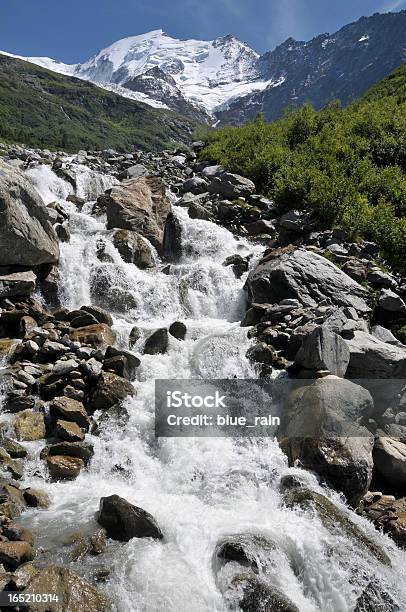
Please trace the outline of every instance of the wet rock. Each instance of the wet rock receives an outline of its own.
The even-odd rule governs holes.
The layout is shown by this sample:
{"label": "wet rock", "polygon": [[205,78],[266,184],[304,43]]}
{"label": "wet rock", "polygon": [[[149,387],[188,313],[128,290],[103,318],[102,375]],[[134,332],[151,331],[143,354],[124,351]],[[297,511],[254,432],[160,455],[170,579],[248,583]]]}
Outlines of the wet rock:
{"label": "wet rock", "polygon": [[81,328],[75,329],[70,332],[70,339],[73,341],[77,341],[81,343],[95,347],[114,344],[116,339],[115,332],[106,324],[100,323],[96,325],[86,326]]}
{"label": "wet rock", "polygon": [[224,266],[232,266],[233,271],[236,277],[236,278],[240,278],[244,273],[248,271],[248,259],[241,256],[242,255],[237,254],[228,257],[223,263]]}
{"label": "wet rock", "polygon": [[36,277],[34,273],[30,271],[26,272],[17,272],[6,274],[0,274],[0,299],[8,298],[16,296],[29,296],[35,291],[36,285]]}
{"label": "wet rock", "polygon": [[56,424],[56,434],[58,438],[65,441],[72,442],[83,441],[85,437],[84,433],[79,426],[75,423],[67,421],[62,420],[58,420]]}
{"label": "wet rock", "polygon": [[134,395],[135,391],[133,385],[127,380],[112,373],[103,371],[100,375],[98,382],[90,394],[89,405],[89,409],[93,411],[100,410],[107,410],[116,404],[120,402],[130,395]]}
{"label": "wet rock", "polygon": [[382,341],[371,334],[360,331],[355,331],[352,340],[346,340],[350,353],[350,359],[346,377],[354,379],[393,378],[406,378],[406,347],[395,346]]}
{"label": "wet rock", "polygon": [[376,579],[371,580],[371,581],[357,600],[354,612],[400,612],[399,607],[391,595],[386,589],[383,584]]}
{"label": "wet rock", "polygon": [[258,577],[251,574],[243,574],[235,577],[233,581],[234,586],[238,586],[239,590],[242,589],[243,595],[239,602],[240,609],[244,612],[300,612],[298,607],[285,595],[275,587],[269,585],[261,581]]}
{"label": "wet rock", "polygon": [[27,450],[20,444],[16,441],[6,437],[2,437],[4,438],[0,438],[0,448],[2,448],[9,454],[11,458],[23,458],[27,456]]}
{"label": "wet rock", "polygon": [[92,305],[90,306],[85,305],[80,308],[81,311],[87,312],[93,316],[99,323],[105,324],[111,327],[113,324],[113,319],[109,313],[102,309]]}
{"label": "wet rock", "polygon": [[124,350],[120,350],[110,346],[107,349],[103,365],[103,369],[114,373],[121,377],[125,378],[129,380],[134,380],[136,373],[136,371],[140,364],[140,360],[135,355],[129,351]]}
{"label": "wet rock", "polygon": [[179,340],[184,340],[186,336],[187,331],[187,327],[186,326],[183,322],[178,321],[173,323],[172,323],[169,328],[169,334]]}
{"label": "wet rock", "polygon": [[141,337],[141,332],[138,327],[134,326],[131,330],[129,338],[129,345],[131,349],[137,342]]}
{"label": "wet rock", "polygon": [[57,261],[59,257],[59,249],[58,240],[49,218],[47,209],[38,193],[23,173],[0,159],[0,261],[5,265],[35,266],[45,263],[52,263]]}
{"label": "wet rock", "polygon": [[24,499],[28,507],[36,507],[47,508],[50,506],[50,502],[49,498],[45,492],[36,489],[30,488],[26,488],[23,493]]}
{"label": "wet rock", "polygon": [[208,208],[194,201],[188,208],[188,212],[190,219],[212,220],[213,214]]}
{"label": "wet rock", "polygon": [[114,234],[113,239],[114,246],[117,248],[123,260],[127,263],[132,263],[141,269],[154,267],[153,254],[151,247],[145,239],[139,234],[135,232],[127,230],[119,230]]}
{"label": "wet rock", "polygon": [[236,199],[240,197],[247,197],[254,193],[255,193],[255,186],[253,182],[248,179],[238,175],[225,172],[213,177],[206,190],[213,194],[217,194],[228,199]]}
{"label": "wet rock", "polygon": [[263,234],[271,235],[275,233],[275,225],[270,221],[264,219],[260,219],[260,220],[250,223],[244,225],[250,235],[254,235]]}
{"label": "wet rock", "polygon": [[20,565],[29,561],[32,561],[34,557],[34,553],[31,545],[27,542],[19,541],[13,542],[0,542],[0,563],[2,563],[7,571],[13,571]]}
{"label": "wet rock", "polygon": [[[73,612],[108,612],[111,608],[108,600],[91,585],[73,572],[69,568],[53,565],[40,569],[29,582],[27,587],[24,592],[31,593],[59,593],[63,594],[64,600],[63,607],[59,606],[55,608],[55,612],[68,612],[68,610]],[[29,612],[36,612],[40,609],[36,604],[31,604],[28,608]]]}
{"label": "wet rock", "polygon": [[173,212],[170,212],[166,220],[163,241],[163,256],[168,260],[172,262],[178,261],[182,255],[182,230],[180,222]]}
{"label": "wet rock", "polygon": [[387,482],[396,487],[406,490],[406,444],[396,439],[388,437],[381,437],[376,439],[373,454],[374,466],[379,473],[385,478]]}
{"label": "wet rock", "polygon": [[343,532],[349,537],[358,542],[372,555],[381,563],[390,566],[391,564],[389,557],[383,549],[369,538],[342,510],[326,497],[309,489],[301,488],[294,488],[285,493],[284,498],[285,504],[289,507],[299,507],[308,511],[316,511],[324,526],[331,532]]}
{"label": "wet rock", "polygon": [[27,562],[22,565],[16,569],[13,573],[11,577],[10,585],[13,591],[15,589],[20,591],[27,587],[28,584],[31,579],[38,571],[32,562]]}
{"label": "wet rock", "polygon": [[168,348],[168,331],[166,328],[162,328],[155,331],[147,340],[144,347],[144,354],[153,355],[166,353]]}
{"label": "wet rock", "polygon": [[87,326],[99,324],[97,320],[94,316],[87,312],[81,311],[76,311],[74,317],[70,319],[70,327],[75,328],[79,328]]}
{"label": "wet rock", "polygon": [[344,340],[338,335],[321,326],[319,326],[305,338],[301,347],[295,357],[295,363],[307,369],[314,370],[326,370],[335,375],[340,377],[344,377],[350,360],[350,352]]}
{"label": "wet rock", "polygon": [[84,406],[82,403],[73,399],[65,397],[56,397],[50,405],[50,415],[56,418],[61,418],[68,421],[76,423],[80,427],[87,431],[89,427],[90,421]]}
{"label": "wet rock", "polygon": [[294,250],[285,249],[262,260],[250,274],[247,281],[247,285],[250,301],[257,303],[279,303],[284,299],[299,299],[302,304],[307,307],[314,307],[326,299],[331,304],[339,306],[353,306],[358,312],[367,313],[371,311],[366,301],[369,295],[367,290],[357,283],[328,260],[312,252],[298,249]]}
{"label": "wet rock", "polygon": [[35,412],[31,410],[25,410],[18,413],[16,417],[15,416],[14,426],[18,440],[27,441],[35,441],[44,438],[46,434],[44,417],[43,413]]}
{"label": "wet rock", "polygon": [[392,495],[384,495],[380,492],[366,494],[357,509],[357,513],[367,518],[375,524],[376,528],[385,532],[394,540],[399,547],[406,549],[406,497],[396,500]]}
{"label": "wet rock", "polygon": [[12,460],[9,454],[2,448],[0,448],[0,463],[1,467],[9,472],[15,480],[20,480],[23,475],[21,463],[16,461]]}
{"label": "wet rock", "polygon": [[107,537],[121,541],[128,541],[136,536],[138,538],[149,537],[156,539],[162,539],[163,535],[154,518],[147,512],[141,508],[133,505],[126,500],[116,495],[101,498],[100,503],[100,507],[97,519],[100,525],[106,529]]}
{"label": "wet rock", "polygon": [[282,448],[288,455],[290,466],[298,462],[305,468],[315,472],[337,490],[342,491],[352,505],[356,505],[368,489],[372,478],[372,451],[375,437],[362,425],[363,419],[373,412],[373,401],[369,391],[349,381],[328,376],[293,391],[289,397],[285,408],[281,428]]}
{"label": "wet rock", "polygon": [[48,456],[46,460],[50,475],[53,480],[72,480],[76,478],[84,467],[84,463],[82,459],[75,457],[54,455],[56,456]]}
{"label": "wet rock", "polygon": [[13,350],[18,344],[17,340],[7,338],[4,338],[0,339],[0,359],[4,357],[6,357],[11,354]]}
{"label": "wet rock", "polygon": [[264,364],[269,365],[273,365],[277,361],[278,357],[277,353],[272,346],[270,346],[263,342],[258,342],[249,349],[247,353],[247,357],[251,360],[255,362]]}
{"label": "wet rock", "polygon": [[54,229],[58,237],[61,242],[69,242],[70,240],[70,233],[68,228],[63,224],[59,223],[54,226]]}
{"label": "wet rock", "polygon": [[149,240],[158,250],[162,250],[163,231],[165,222],[171,208],[170,203],[166,195],[164,184],[160,178],[150,176],[125,181],[119,186],[114,187],[103,197],[106,203],[107,221],[108,230],[115,228],[135,231]]}
{"label": "wet rock", "polygon": [[40,454],[41,459],[46,459],[52,456],[66,456],[81,459],[86,466],[93,456],[94,452],[93,445],[89,442],[64,442],[48,445],[43,448]]}

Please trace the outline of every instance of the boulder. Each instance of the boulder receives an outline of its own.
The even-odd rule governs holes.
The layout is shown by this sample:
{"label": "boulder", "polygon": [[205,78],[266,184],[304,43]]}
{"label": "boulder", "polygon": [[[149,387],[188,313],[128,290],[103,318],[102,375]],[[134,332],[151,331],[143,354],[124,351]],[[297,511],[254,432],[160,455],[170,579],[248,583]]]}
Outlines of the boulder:
{"label": "boulder", "polygon": [[58,419],[62,417],[63,419],[77,424],[81,428],[87,431],[89,428],[90,421],[84,406],[81,402],[67,397],[56,397],[50,405],[50,412],[51,416]]}
{"label": "boulder", "polygon": [[[63,604],[57,607],[51,606],[55,612],[108,612],[111,608],[107,599],[85,580],[77,575],[67,567],[63,567],[53,565],[40,569],[30,580],[24,592],[31,593],[49,593],[62,594],[63,598]],[[36,612],[43,609],[44,605],[29,604],[27,608],[28,612]]]}
{"label": "boulder", "polygon": [[148,176],[124,181],[121,185],[111,188],[102,198],[106,205],[107,219],[107,229],[123,229],[137,232],[149,240],[158,250],[162,250],[163,231],[166,219],[171,209],[170,202],[166,195],[165,185],[159,177]]}
{"label": "boulder", "polygon": [[168,348],[168,331],[166,328],[162,328],[155,331],[147,340],[144,347],[144,354],[153,355],[166,353]]}
{"label": "boulder", "polygon": [[255,186],[252,181],[239,175],[225,172],[213,177],[207,188],[210,193],[222,196],[223,198],[230,199],[236,199],[240,197],[247,197],[255,192]]}
{"label": "boulder", "polygon": [[[26,272],[16,272],[4,275],[0,274],[0,299],[8,298],[16,296],[29,296],[35,291],[36,285],[36,276],[31,270]],[[0,241],[1,239],[1,228],[0,230]],[[0,250],[1,248],[1,241],[0,243]]]}
{"label": "boulder", "polygon": [[379,301],[379,305],[383,310],[394,313],[399,313],[406,314],[406,305],[402,298],[390,289],[383,289],[380,296]]}
{"label": "boulder", "polygon": [[90,314],[100,323],[105,324],[111,327],[113,324],[113,319],[109,313],[100,308],[93,305],[89,306],[85,305],[80,308],[80,310],[86,312]]}
{"label": "boulder", "polygon": [[39,412],[35,412],[31,410],[23,410],[25,411],[19,412],[15,418],[14,425],[18,440],[25,441],[33,441],[41,439],[45,437],[46,430],[45,427],[44,414]]}
{"label": "boulder", "polygon": [[375,524],[376,528],[385,532],[394,540],[399,547],[406,549],[406,497],[397,500],[391,495],[384,495],[380,492],[370,492],[362,499],[357,509],[357,513],[369,519]]}
{"label": "boulder", "polygon": [[182,255],[182,230],[180,222],[173,212],[170,212],[166,220],[163,241],[163,256],[169,261],[174,262],[179,260]]}
{"label": "boulder", "polygon": [[71,330],[70,335],[70,339],[73,341],[77,341],[83,344],[89,345],[94,347],[98,347],[107,345],[111,345],[115,343],[116,337],[115,332],[106,323],[99,323],[99,324],[87,326]]}
{"label": "boulder", "polygon": [[163,535],[154,518],[147,512],[141,508],[133,505],[126,500],[116,495],[111,496],[100,499],[100,507],[97,520],[100,525],[105,528],[107,537],[121,541],[128,541],[136,536],[138,538],[149,537],[156,539],[162,539]]}
{"label": "boulder", "polygon": [[346,340],[350,353],[350,359],[346,377],[353,379],[396,378],[406,378],[406,347],[393,345],[382,341],[373,335],[362,331],[355,331],[352,340]]}
{"label": "boulder", "polygon": [[72,442],[83,441],[85,436],[83,432],[79,426],[75,423],[70,421],[58,420],[56,424],[56,434],[58,438],[65,441]]}
{"label": "boulder", "polygon": [[54,480],[72,480],[76,478],[84,467],[84,463],[82,459],[76,457],[62,456],[54,455],[56,456],[48,456],[46,460],[51,477]]}
{"label": "boulder", "polygon": [[288,397],[283,416],[280,434],[282,438],[281,444],[288,457],[291,466],[298,462],[306,469],[314,471],[334,488],[344,493],[350,503],[355,506],[368,489],[372,478],[374,436],[360,423],[373,412],[373,401],[369,391],[349,381],[327,376],[307,385],[297,388]]}
{"label": "boulder", "polygon": [[36,190],[23,173],[0,159],[0,262],[4,265],[36,266],[45,263],[53,263],[59,259],[59,245],[57,236],[52,226],[46,206]]}
{"label": "boulder", "polygon": [[91,392],[88,405],[90,410],[94,411],[99,410],[107,410],[123,400],[130,395],[134,395],[135,391],[133,385],[127,380],[113,373],[103,371],[100,376],[96,385]]}
{"label": "boulder", "polygon": [[208,188],[208,182],[204,179],[200,177],[196,176],[187,179],[183,184],[183,193],[191,193],[195,195],[203,194],[203,193],[207,192]]}
{"label": "boulder", "polygon": [[89,442],[68,442],[64,441],[45,446],[40,453],[40,459],[46,459],[53,456],[66,456],[81,459],[86,466],[94,455],[94,450],[93,445]]}
{"label": "boulder", "polygon": [[172,323],[169,328],[169,334],[179,340],[184,340],[186,336],[187,331],[187,327],[184,323],[180,321],[175,321],[177,322]]}
{"label": "boulder", "polygon": [[50,500],[46,493],[32,488],[26,488],[23,493],[24,499],[28,507],[35,507],[48,508],[50,505]]}
{"label": "boulder", "polygon": [[335,375],[340,377],[344,377],[350,360],[350,352],[345,342],[340,336],[324,327],[320,325],[305,338],[301,347],[295,357],[295,363],[306,369],[313,370],[326,370]]}
{"label": "boulder", "polygon": [[342,306],[351,306],[361,313],[369,313],[370,309],[366,301],[369,295],[368,291],[356,282],[325,258],[313,252],[300,249],[281,249],[278,253],[270,255],[261,261],[249,275],[247,282],[247,286],[250,302],[259,303],[279,303],[284,299],[298,299],[306,307],[316,307],[321,301],[326,301],[333,305]]}
{"label": "boulder", "polygon": [[144,165],[140,164],[136,164],[132,166],[131,166],[126,170],[126,174],[128,179],[136,179],[148,175],[148,171],[146,167]]}
{"label": "boulder", "polygon": [[132,263],[141,269],[150,268],[154,266],[152,249],[148,242],[139,234],[135,232],[127,230],[118,230],[113,237],[113,243],[119,252],[123,260],[127,263]]}
{"label": "boulder", "polygon": [[376,439],[373,453],[374,467],[386,480],[391,485],[402,490],[406,490],[406,444],[396,439],[388,437],[381,437]]}
{"label": "boulder", "polygon": [[31,543],[20,541],[6,542],[4,541],[0,543],[0,561],[4,566],[6,570],[11,571],[15,570],[20,565],[26,562],[33,560],[34,554]]}

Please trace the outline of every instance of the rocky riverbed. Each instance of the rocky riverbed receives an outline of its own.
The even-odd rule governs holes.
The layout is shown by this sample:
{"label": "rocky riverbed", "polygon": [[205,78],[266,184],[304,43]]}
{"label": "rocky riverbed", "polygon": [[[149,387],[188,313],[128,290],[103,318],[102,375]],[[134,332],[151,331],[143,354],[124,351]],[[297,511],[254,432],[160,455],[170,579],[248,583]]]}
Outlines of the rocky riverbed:
{"label": "rocky riverbed", "polygon": [[[307,211],[279,210],[271,200],[256,192],[253,182],[200,160],[201,142],[189,151],[166,151],[160,154],[80,151],[76,156],[0,145],[0,342],[1,420],[0,579],[5,591],[64,593],[64,603],[54,605],[54,610],[181,610],[392,611],[405,609],[406,487],[406,282],[370,242],[355,242],[341,230],[325,230]],[[153,387],[155,378],[285,378],[301,381],[288,403],[288,425],[280,445],[274,440],[155,440],[153,433]],[[340,428],[347,420],[364,429],[359,437],[344,436]],[[315,436],[296,437],[310,423]]]}

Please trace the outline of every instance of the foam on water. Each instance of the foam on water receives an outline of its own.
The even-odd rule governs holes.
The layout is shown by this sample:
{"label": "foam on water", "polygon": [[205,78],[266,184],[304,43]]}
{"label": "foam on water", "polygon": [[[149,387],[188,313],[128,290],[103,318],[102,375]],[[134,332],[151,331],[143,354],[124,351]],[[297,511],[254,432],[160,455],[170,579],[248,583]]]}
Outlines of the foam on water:
{"label": "foam on water", "polygon": [[[232,534],[260,534],[276,543],[279,552],[257,552],[261,579],[283,591],[303,612],[349,612],[374,574],[400,602],[401,609],[406,609],[405,557],[386,536],[379,534],[363,518],[351,516],[391,556],[393,569],[383,567],[343,533],[330,534],[314,514],[284,507],[277,486],[283,474],[300,472],[312,488],[321,491],[313,475],[289,467],[276,441],[267,439],[154,439],[154,379],[159,378],[247,378],[256,376],[245,355],[250,344],[246,331],[237,324],[245,311],[244,278],[237,280],[229,267],[222,266],[225,257],[237,253],[258,255],[258,249],[208,221],[190,220],[184,209],[175,209],[183,227],[184,257],[167,275],[158,270],[163,266],[157,257],[157,269],[143,271],[123,261],[111,242],[111,232],[106,232],[103,218],[96,219],[84,213],[73,213],[70,220],[71,242],[62,245],[61,272],[61,297],[71,309],[90,302],[93,269],[101,264],[97,257],[98,244],[103,241],[113,276],[135,297],[137,308],[114,316],[120,343],[126,346],[132,325],[137,325],[143,334],[134,349],[141,359],[135,384],[136,396],[124,402],[130,416],[127,426],[112,422],[96,437],[88,435],[96,451],[90,466],[73,482],[51,483],[46,480],[44,462],[39,459],[41,443],[27,443],[31,455],[23,484],[44,488],[53,501],[49,511],[29,511],[23,518],[35,532],[37,546],[44,546],[43,559],[69,563],[68,549],[61,544],[69,533],[80,531],[88,534],[96,529],[95,515],[101,497],[116,493],[153,514],[166,537],[160,542],[135,538],[126,544],[111,542],[101,558],[87,557],[71,566],[89,578],[100,565],[111,568],[111,578],[103,587],[120,612],[136,611],[157,612],[218,612],[236,608],[236,590],[229,590],[231,576],[240,571],[239,566],[217,567],[213,554],[219,539]],[[141,355],[143,343],[151,331],[180,319],[186,323],[188,331],[185,342],[171,337],[166,355]],[[43,195],[71,193],[48,168],[30,172]],[[344,511],[348,511],[337,494],[324,490]]]}

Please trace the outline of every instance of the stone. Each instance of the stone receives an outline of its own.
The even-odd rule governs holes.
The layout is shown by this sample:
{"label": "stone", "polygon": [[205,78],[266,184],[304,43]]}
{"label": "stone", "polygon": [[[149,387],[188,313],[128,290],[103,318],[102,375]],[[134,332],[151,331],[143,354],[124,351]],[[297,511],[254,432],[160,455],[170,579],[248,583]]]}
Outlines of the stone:
{"label": "stone", "polygon": [[372,334],[360,331],[355,331],[352,339],[346,341],[348,347],[350,352],[350,359],[346,377],[353,379],[396,378],[406,378],[406,347],[392,345],[382,341]]}
{"label": "stone", "polygon": [[368,282],[377,287],[386,287],[390,288],[396,285],[396,282],[393,276],[387,272],[382,271],[378,268],[372,268],[368,273],[367,278]]}
{"label": "stone", "polygon": [[249,275],[247,282],[247,286],[250,302],[259,303],[279,303],[284,299],[298,299],[306,307],[314,307],[326,300],[332,305],[343,306],[352,306],[360,313],[369,313],[370,309],[366,301],[369,296],[368,291],[343,272],[339,268],[323,257],[315,253],[299,249],[293,250],[285,249],[263,259]]}
{"label": "stone", "polygon": [[233,586],[237,589],[241,597],[238,603],[238,608],[243,612],[300,612],[299,608],[283,593],[277,588],[267,583],[254,574],[238,573],[232,581]]}
{"label": "stone", "polygon": [[12,542],[0,542],[0,563],[2,563],[7,571],[12,571],[25,562],[32,561],[34,557],[34,553],[32,547],[28,542],[18,541]]}
{"label": "stone", "polygon": [[58,438],[65,441],[72,442],[83,441],[85,437],[84,433],[81,429],[76,423],[62,420],[58,420],[56,424],[56,434]]}
{"label": "stone", "polygon": [[25,410],[18,413],[16,417],[15,416],[14,426],[18,440],[27,441],[33,441],[41,439],[45,437],[46,430],[45,427],[44,414],[39,412],[35,412],[31,410]]}
{"label": "stone", "polygon": [[[51,606],[55,612],[108,612],[112,609],[107,599],[85,580],[77,575],[70,568],[54,565],[39,569],[39,570],[29,582],[24,592],[31,593],[62,593],[64,598],[62,606]],[[44,608],[31,603],[28,609],[31,612],[36,612]]]}
{"label": "stone", "polygon": [[70,319],[70,327],[75,328],[79,328],[92,325],[98,324],[97,320],[94,316],[89,313],[80,311],[80,315],[78,312],[74,318]]}
{"label": "stone", "polygon": [[100,323],[105,324],[109,326],[113,326],[113,318],[109,313],[102,309],[93,305],[89,306],[85,305],[79,309],[90,314]]}
{"label": "stone", "polygon": [[273,235],[275,232],[275,225],[270,221],[263,219],[259,220],[251,223],[245,224],[245,227],[248,232],[248,234],[253,235],[264,234]]}
{"label": "stone", "polygon": [[236,199],[240,197],[247,197],[254,193],[255,193],[255,186],[253,182],[248,179],[236,174],[225,172],[213,177],[207,188],[210,193],[219,195],[227,199]]}
{"label": "stone", "polygon": [[371,493],[362,499],[357,509],[357,513],[367,518],[375,524],[376,528],[385,532],[394,540],[399,547],[406,549],[406,497],[397,500],[392,496],[386,495],[379,492],[375,493]]}
{"label": "stone", "polygon": [[371,333],[374,337],[383,342],[394,345],[402,346],[402,343],[394,336],[390,330],[379,325],[375,325],[371,330]]}
{"label": "stone", "polygon": [[54,226],[54,229],[58,237],[61,242],[69,242],[71,237],[70,234],[68,227],[64,224],[58,223]]}
{"label": "stone", "polygon": [[367,390],[349,381],[332,376],[328,376],[296,389],[289,395],[282,417],[281,434],[281,446],[288,456],[290,466],[298,462],[304,468],[315,472],[337,490],[343,492],[350,504],[355,505],[367,491],[372,479],[374,436],[361,424],[373,411],[373,399]]}
{"label": "stone", "polygon": [[406,305],[402,298],[390,289],[383,289],[379,298],[378,304],[383,310],[394,313],[399,313],[406,314]]}
{"label": "stone", "polygon": [[87,326],[71,330],[69,335],[71,340],[80,342],[80,343],[96,347],[114,344],[116,339],[115,332],[106,324],[100,323],[96,325]]}
{"label": "stone", "polygon": [[154,265],[153,253],[152,248],[145,238],[138,233],[128,230],[118,230],[113,237],[113,243],[119,252],[123,260],[127,263],[131,263],[142,269],[152,268]]}
{"label": "stone", "polygon": [[66,360],[60,360],[56,362],[52,371],[53,375],[63,377],[74,371],[78,369],[78,364],[76,360],[72,359],[68,359]]}
{"label": "stone", "polygon": [[165,225],[163,241],[163,255],[168,261],[175,262],[181,258],[182,254],[182,230],[180,222],[173,212],[170,212],[167,217]]}
{"label": "stone", "polygon": [[141,332],[139,328],[135,326],[131,329],[131,331],[129,337],[129,345],[131,349],[138,341],[141,337]]}
{"label": "stone", "polygon": [[75,457],[54,455],[56,456],[48,456],[46,459],[50,475],[53,480],[72,480],[76,478],[84,467],[84,463],[82,459]]}
{"label": "stone", "polygon": [[13,339],[5,338],[1,338],[0,341],[0,359],[9,356],[13,350],[18,344],[18,341]]}
{"label": "stone", "polygon": [[21,412],[30,409],[34,409],[36,402],[35,397],[27,395],[19,396],[8,398],[5,404],[5,408],[10,412],[15,413]]}
{"label": "stone", "polygon": [[373,453],[374,467],[386,480],[389,484],[402,490],[406,489],[406,445],[399,440],[388,437],[381,437],[376,439]]}
{"label": "stone", "polygon": [[194,201],[188,208],[188,212],[190,219],[211,220],[213,216],[212,212],[204,206]]}
{"label": "stone", "polygon": [[46,263],[55,263],[59,258],[59,248],[58,239],[49,219],[49,214],[43,201],[36,190],[23,173],[0,159],[0,260],[3,265],[35,266]]}
{"label": "stone", "polygon": [[202,171],[202,176],[207,179],[211,179],[220,175],[225,172],[225,170],[223,166],[219,165],[213,165],[211,166],[206,166]]}
{"label": "stone", "polygon": [[100,525],[105,528],[107,537],[120,541],[126,542],[135,537],[140,538],[148,537],[156,539],[162,539],[163,535],[154,518],[147,512],[141,508],[133,505],[123,498],[116,495],[112,495],[100,499],[100,507],[97,520]]}
{"label": "stone", "polygon": [[183,183],[182,189],[184,193],[191,193],[195,195],[203,194],[203,193],[207,192],[208,188],[208,182],[203,178],[196,176],[189,178]]}
{"label": "stone", "polygon": [[148,176],[124,181],[121,185],[113,187],[102,197],[106,204],[107,220],[107,229],[123,229],[135,231],[146,238],[160,251],[162,247],[164,225],[171,208],[170,202],[166,195],[165,185],[159,177]]}
{"label": "stone", "polygon": [[112,373],[102,371],[96,385],[91,391],[88,406],[91,411],[102,410],[107,410],[128,397],[135,394],[134,386],[127,380]]}
{"label": "stone", "polygon": [[47,459],[48,456],[65,456],[79,458],[87,465],[90,461],[94,454],[94,450],[93,445],[89,442],[69,442],[63,441],[48,445],[43,448],[40,454],[40,459]]}
{"label": "stone", "polygon": [[288,231],[292,232],[301,233],[303,232],[304,227],[303,213],[297,210],[291,210],[284,214],[281,218],[279,223],[281,228]]}
{"label": "stone", "polygon": [[186,336],[187,331],[187,327],[184,323],[180,321],[175,321],[177,322],[172,323],[169,328],[169,334],[175,338],[179,340],[184,340]]}
{"label": "stone", "polygon": [[144,354],[153,355],[166,353],[168,348],[168,331],[166,328],[162,328],[155,331],[147,340],[144,347]]}
{"label": "stone", "polygon": [[[17,272],[4,275],[0,275],[0,299],[8,298],[18,296],[29,296],[35,291],[36,285],[36,276],[31,270],[26,272]],[[1,251],[1,228],[0,230],[0,253]],[[0,184],[1,182],[1,169],[0,171]],[[1,207],[0,209],[0,218],[1,216]],[[1,199],[0,201],[0,207],[1,205]]]}
{"label": "stone", "polygon": [[73,399],[65,397],[56,397],[50,405],[50,415],[58,419],[62,417],[65,420],[75,423],[86,431],[89,429],[90,421],[84,406],[82,403]]}
{"label": "stone", "polygon": [[0,448],[4,449],[10,456],[10,457],[15,459],[24,458],[27,456],[27,450],[20,444],[16,441],[6,437],[2,437],[0,440]]}
{"label": "stone", "polygon": [[146,167],[144,165],[140,164],[136,164],[132,166],[131,166],[126,170],[126,174],[128,179],[135,179],[148,175],[148,171]]}
{"label": "stone", "polygon": [[108,346],[106,351],[103,369],[114,372],[119,375],[130,380],[134,380],[137,368],[140,366],[140,362],[139,358],[129,351],[125,350],[120,350],[114,347]]}
{"label": "stone", "polygon": [[26,488],[23,493],[24,499],[28,507],[35,507],[48,508],[50,505],[50,500],[46,493],[32,488]]}
{"label": "stone", "polygon": [[273,347],[263,342],[257,342],[249,349],[247,353],[247,357],[251,360],[255,362],[264,364],[272,366],[276,362],[278,358],[277,354]]}
{"label": "stone", "polygon": [[307,369],[318,370],[326,370],[333,374],[343,378],[346,372],[350,359],[350,352],[344,340],[338,335],[321,326],[319,326],[305,338],[301,347],[295,357],[295,363]]}

